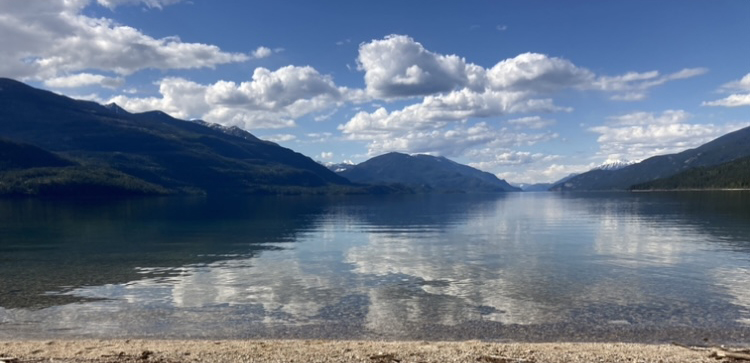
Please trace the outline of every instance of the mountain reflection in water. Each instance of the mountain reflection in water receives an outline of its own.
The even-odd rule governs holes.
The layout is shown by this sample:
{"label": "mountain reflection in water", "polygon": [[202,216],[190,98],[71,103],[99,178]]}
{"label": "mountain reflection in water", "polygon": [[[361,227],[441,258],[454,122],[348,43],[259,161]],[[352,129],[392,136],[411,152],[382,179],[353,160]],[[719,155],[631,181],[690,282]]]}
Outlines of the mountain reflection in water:
{"label": "mountain reflection in water", "polygon": [[250,337],[431,339],[592,340],[671,341],[678,333],[689,339],[737,340],[750,329],[750,218],[748,193],[588,194],[518,193],[503,195],[452,195],[328,198],[244,198],[228,200],[193,198],[140,199],[76,206],[60,201],[0,201],[3,233],[0,296],[0,337]]}

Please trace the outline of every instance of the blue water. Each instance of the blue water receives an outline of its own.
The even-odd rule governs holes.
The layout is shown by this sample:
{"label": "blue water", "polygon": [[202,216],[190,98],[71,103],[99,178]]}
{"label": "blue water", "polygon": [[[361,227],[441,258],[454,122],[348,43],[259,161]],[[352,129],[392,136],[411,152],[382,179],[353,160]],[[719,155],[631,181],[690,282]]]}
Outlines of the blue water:
{"label": "blue water", "polygon": [[592,193],[586,194],[518,193],[503,195],[450,195],[373,197],[167,198],[106,201],[60,201],[0,200],[0,339],[94,337],[433,339],[471,339],[541,341],[693,341],[740,342],[750,337],[750,192],[703,192],[699,193]]}

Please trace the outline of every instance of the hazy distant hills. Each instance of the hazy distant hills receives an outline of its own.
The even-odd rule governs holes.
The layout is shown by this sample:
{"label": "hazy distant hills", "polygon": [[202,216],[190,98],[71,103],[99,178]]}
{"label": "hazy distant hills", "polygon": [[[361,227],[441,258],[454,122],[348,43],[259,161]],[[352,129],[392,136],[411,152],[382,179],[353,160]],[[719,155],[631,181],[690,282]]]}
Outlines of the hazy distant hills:
{"label": "hazy distant hills", "polygon": [[524,184],[518,186],[525,192],[532,192],[549,191],[554,185],[562,183],[580,174],[576,173],[572,173],[554,182],[550,183],[546,183]]}
{"label": "hazy distant hills", "polygon": [[394,152],[378,156],[338,173],[354,182],[373,184],[400,184],[413,189],[418,192],[457,193],[488,192],[501,192],[520,191],[520,189],[512,186],[503,180],[490,173],[481,171],[471,167],[454,162],[446,158],[427,155],[410,155]]}
{"label": "hazy distant hills", "polygon": [[632,190],[677,190],[700,189],[746,189],[750,188],[750,157],[745,157],[733,161],[709,167],[700,167],[691,169],[674,175],[670,177],[658,179],[649,182],[633,185]]}
{"label": "hazy distant hills", "polygon": [[[44,174],[42,184],[59,184],[59,175],[66,167],[70,178],[108,185],[132,184],[139,194],[184,193],[301,193],[368,192],[352,186],[350,182],[307,157],[273,143],[260,140],[243,130],[208,126],[200,123],[175,119],[160,111],[131,114],[115,105],[103,106],[93,102],[75,100],[46,91],[40,90],[10,79],[0,79],[0,136],[6,139],[1,145],[3,152],[3,177],[18,181],[31,176],[21,173]],[[25,191],[21,187],[20,194],[34,194],[40,192],[32,189]],[[125,195],[132,188],[128,187],[121,190]]]}
{"label": "hazy distant hills", "polygon": [[576,191],[619,190],[627,190],[632,186],[662,178],[666,178],[693,168],[714,166],[740,158],[750,156],[750,127],[732,132],[694,149],[690,149],[679,153],[652,157],[641,162],[616,170],[593,170],[579,175],[565,182],[554,185],[551,190]]}

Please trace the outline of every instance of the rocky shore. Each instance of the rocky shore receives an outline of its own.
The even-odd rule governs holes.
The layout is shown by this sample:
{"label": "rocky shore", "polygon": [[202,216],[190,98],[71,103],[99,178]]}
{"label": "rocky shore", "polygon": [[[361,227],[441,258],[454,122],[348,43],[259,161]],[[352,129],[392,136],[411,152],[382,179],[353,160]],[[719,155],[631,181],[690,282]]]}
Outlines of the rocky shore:
{"label": "rocky shore", "polygon": [[295,340],[222,340],[218,341],[164,340],[58,340],[54,341],[0,341],[0,362],[14,363],[35,362],[135,362],[141,363],[156,362],[164,363],[181,362],[361,362],[369,363],[450,362],[519,363],[594,362],[660,362],[717,362],[710,350],[693,350],[674,345],[660,345],[615,343],[499,343],[475,341],[457,342],[429,342],[425,341],[393,342],[363,341]]}

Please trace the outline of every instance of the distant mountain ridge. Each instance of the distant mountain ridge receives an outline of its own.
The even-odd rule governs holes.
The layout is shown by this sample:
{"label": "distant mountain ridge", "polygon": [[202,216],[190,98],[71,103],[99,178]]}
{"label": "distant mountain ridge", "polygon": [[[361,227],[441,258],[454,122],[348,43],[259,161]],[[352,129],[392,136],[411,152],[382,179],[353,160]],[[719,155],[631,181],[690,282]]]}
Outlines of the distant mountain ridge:
{"label": "distant mountain ridge", "polygon": [[714,166],[693,168],[666,178],[658,179],[632,186],[631,190],[689,190],[712,189],[750,189],[750,157],[745,157]]}
{"label": "distant mountain ridge", "polygon": [[419,192],[458,193],[487,192],[503,192],[520,191],[520,189],[512,186],[505,181],[498,178],[493,174],[476,169],[466,165],[460,164],[446,158],[420,154],[416,155],[410,155],[394,152],[372,158],[349,169],[338,173],[354,182],[376,184],[400,184],[414,189]]}
{"label": "distant mountain ridge", "polygon": [[743,157],[750,156],[750,126],[742,129],[729,133],[698,147],[678,153],[651,157],[638,163],[615,170],[593,170],[579,175],[565,182],[554,185],[551,190],[564,191],[627,190],[632,186],[661,178],[665,178],[696,167],[708,167],[728,162]]}
{"label": "distant mountain ridge", "polygon": [[51,160],[57,158],[73,163],[79,169],[69,171],[66,175],[76,175],[75,181],[90,176],[97,181],[113,178],[143,186],[156,193],[228,193],[279,194],[368,192],[361,187],[355,187],[347,180],[305,156],[271,142],[261,140],[244,130],[176,119],[160,111],[129,113],[115,104],[104,106],[93,102],[76,100],[5,78],[0,78],[0,136],[16,146],[7,146],[8,151],[16,147],[33,147],[34,152]]}

